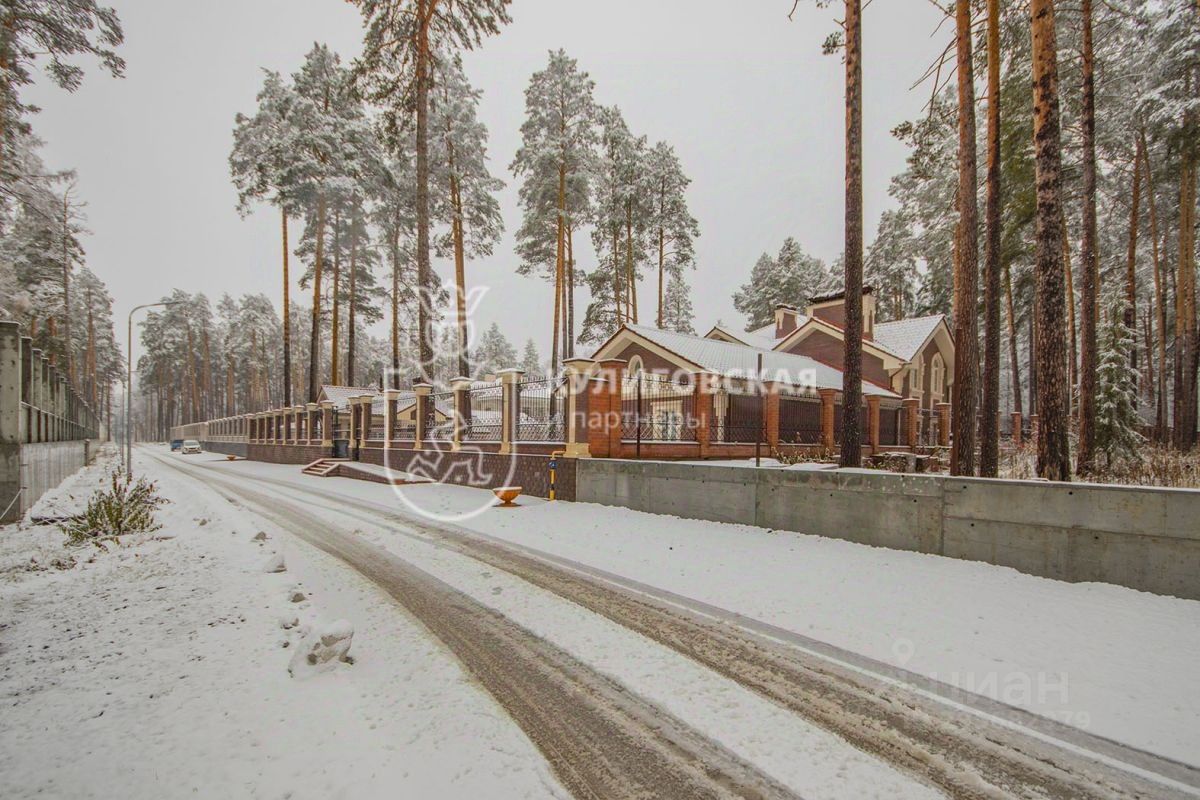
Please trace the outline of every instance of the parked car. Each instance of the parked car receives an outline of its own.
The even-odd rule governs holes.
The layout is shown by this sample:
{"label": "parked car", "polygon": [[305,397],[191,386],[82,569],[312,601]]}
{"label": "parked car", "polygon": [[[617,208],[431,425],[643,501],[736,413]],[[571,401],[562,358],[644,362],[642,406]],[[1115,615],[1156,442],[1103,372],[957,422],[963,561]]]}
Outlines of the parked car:
{"label": "parked car", "polygon": [[173,452],[180,450],[183,444],[183,439],[175,439],[170,441],[170,450]]}
{"label": "parked car", "polygon": [[198,454],[202,452],[201,447],[199,442],[195,440],[185,440],[182,445],[182,454]]}

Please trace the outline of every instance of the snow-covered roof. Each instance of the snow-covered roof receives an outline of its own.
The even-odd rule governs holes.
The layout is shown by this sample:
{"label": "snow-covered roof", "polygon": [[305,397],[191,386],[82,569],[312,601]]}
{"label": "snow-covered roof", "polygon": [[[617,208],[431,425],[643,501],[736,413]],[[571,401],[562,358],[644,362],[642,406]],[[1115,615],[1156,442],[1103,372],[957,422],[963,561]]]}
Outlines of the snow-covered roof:
{"label": "snow-covered roof", "polygon": [[321,395],[327,400],[333,402],[335,408],[341,409],[347,407],[350,399],[364,395],[379,396],[380,392],[376,388],[370,387],[357,387],[333,385],[322,385]]}
{"label": "snow-covered roof", "polygon": [[945,317],[942,313],[930,316],[910,318],[875,324],[874,337],[876,343],[885,347],[907,361],[911,361],[925,342]]}
{"label": "snow-covered roof", "polygon": [[[769,347],[756,347],[636,325],[625,325],[628,330],[666,349],[705,370],[716,374],[740,377],[754,376],[757,372],[758,355],[762,354],[764,377],[776,378],[800,387],[842,389],[842,371],[805,356],[774,351]],[[863,387],[864,394],[896,399],[899,395],[864,380]]]}
{"label": "snow-covered roof", "polygon": [[715,325],[710,333],[710,339],[712,332],[718,332],[737,341],[750,346],[768,349],[772,349],[776,342],[774,335],[774,324],[751,332],[737,331],[725,326]]}

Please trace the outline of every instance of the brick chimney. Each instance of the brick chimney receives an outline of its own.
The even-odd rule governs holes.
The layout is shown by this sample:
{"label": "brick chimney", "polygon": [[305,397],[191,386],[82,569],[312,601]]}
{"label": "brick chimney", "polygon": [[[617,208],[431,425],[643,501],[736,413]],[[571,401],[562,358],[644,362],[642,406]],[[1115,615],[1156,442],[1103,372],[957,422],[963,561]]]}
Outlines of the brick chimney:
{"label": "brick chimney", "polygon": [[775,338],[780,339],[788,335],[798,327],[798,313],[797,309],[791,306],[783,304],[778,304],[775,308]]}

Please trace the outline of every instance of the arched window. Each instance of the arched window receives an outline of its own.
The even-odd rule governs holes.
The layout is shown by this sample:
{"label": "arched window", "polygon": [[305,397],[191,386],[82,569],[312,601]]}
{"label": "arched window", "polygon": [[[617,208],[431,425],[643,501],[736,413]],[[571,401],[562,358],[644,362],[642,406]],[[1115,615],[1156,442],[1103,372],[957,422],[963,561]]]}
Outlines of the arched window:
{"label": "arched window", "polygon": [[629,361],[627,368],[629,376],[633,377],[643,372],[644,368],[642,359],[640,355],[634,355]]}
{"label": "arched window", "polygon": [[938,353],[933,356],[931,363],[931,393],[939,402],[942,398],[944,388],[945,370],[945,366],[941,354]]}

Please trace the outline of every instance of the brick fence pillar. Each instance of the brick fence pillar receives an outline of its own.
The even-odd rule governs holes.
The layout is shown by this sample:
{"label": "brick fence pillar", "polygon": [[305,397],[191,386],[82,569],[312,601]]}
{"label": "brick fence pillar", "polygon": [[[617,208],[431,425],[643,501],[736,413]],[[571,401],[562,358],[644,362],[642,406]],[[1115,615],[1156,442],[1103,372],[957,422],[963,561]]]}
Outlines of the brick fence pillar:
{"label": "brick fence pillar", "polygon": [[327,448],[332,447],[332,439],[334,424],[334,405],[332,401],[326,400],[318,402],[321,412],[321,446]]}
{"label": "brick fence pillar", "polygon": [[904,398],[902,403],[904,422],[904,444],[915,449],[919,443],[919,430],[920,400],[916,398]]}
{"label": "brick fence pillar", "polygon": [[312,446],[318,444],[319,442],[315,435],[320,413],[318,404],[314,402],[305,404],[306,416],[306,436],[305,445]]}
{"label": "brick fence pillar", "polygon": [[1012,442],[1015,447],[1021,447],[1022,443],[1022,412],[1011,412],[1012,424]]}
{"label": "brick fence pillar", "polygon": [[948,447],[950,443],[951,404],[943,402],[935,405],[936,412],[938,416],[938,447]]}
{"label": "brick fence pillar", "polygon": [[835,399],[838,391],[834,389],[819,389],[818,393],[821,401],[821,443],[823,448],[830,450],[834,449],[835,439],[834,423],[835,417]]}
{"label": "brick fence pillar", "polygon": [[868,413],[868,442],[872,455],[880,450],[880,397],[877,395],[868,395],[866,398]]}
{"label": "brick fence pillar", "polygon": [[431,384],[425,383],[415,383],[413,387],[415,398],[415,420],[414,449],[418,450],[423,449],[424,440],[426,436],[429,419],[430,396],[433,388]]}
{"label": "brick fence pillar", "polygon": [[472,384],[472,379],[464,375],[451,379],[450,385],[453,395],[453,421],[451,445],[453,451],[460,450],[468,426],[472,417],[470,388]]}
{"label": "brick fence pillar", "polygon": [[519,385],[524,372],[514,367],[497,371],[501,389],[501,439],[499,447],[499,453],[508,453],[512,452],[519,435],[520,409]]}
{"label": "brick fence pillar", "polygon": [[717,376],[710,373],[699,372],[694,374],[694,399],[693,399],[696,430],[696,438],[700,458],[707,457],[711,443],[711,435],[713,411],[713,397]]}
{"label": "brick fence pillar", "polygon": [[587,358],[570,358],[563,361],[567,380],[567,406],[565,416],[566,423],[564,456],[570,458],[587,457],[591,455],[587,424],[590,395],[591,374],[596,362]]}
{"label": "brick fence pillar", "polygon": [[400,393],[399,389],[389,388],[384,391],[385,403],[384,402],[385,412],[385,418],[384,433],[385,437],[384,444],[385,449],[390,449],[395,439],[399,395]]}
{"label": "brick fence pillar", "polygon": [[366,446],[371,434],[371,429],[373,425],[373,403],[374,399],[373,395],[360,395],[358,399],[359,413],[359,424],[357,444],[356,446],[361,449]]}
{"label": "brick fence pillar", "polygon": [[763,385],[763,412],[766,443],[770,451],[778,450],[780,425],[780,399],[778,382],[772,381],[765,381]]}
{"label": "brick fence pillar", "polygon": [[608,456],[612,458],[620,458],[623,454],[622,442],[624,417],[623,412],[625,373],[628,362],[623,359],[607,359],[599,362],[599,367],[606,380],[608,411],[604,414],[602,424],[606,435]]}

